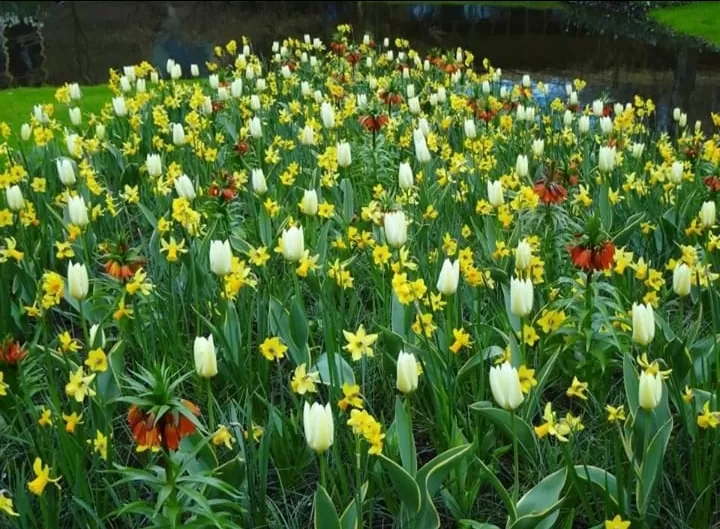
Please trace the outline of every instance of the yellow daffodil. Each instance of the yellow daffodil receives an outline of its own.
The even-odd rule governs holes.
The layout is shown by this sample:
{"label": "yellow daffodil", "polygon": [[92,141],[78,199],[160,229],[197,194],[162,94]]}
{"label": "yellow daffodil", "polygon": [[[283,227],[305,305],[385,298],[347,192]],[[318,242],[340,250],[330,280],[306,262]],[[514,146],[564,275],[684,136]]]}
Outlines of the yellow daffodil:
{"label": "yellow daffodil", "polygon": [[212,443],[216,446],[224,445],[228,450],[232,450],[235,439],[231,434],[228,428],[224,425],[220,425],[213,435],[212,438]]}
{"label": "yellow daffodil", "polygon": [[631,525],[631,521],[625,521],[619,516],[621,515],[617,515],[611,520],[606,520],[604,525],[605,529],[630,529]]}
{"label": "yellow daffodil", "polygon": [[295,368],[291,383],[290,382],[292,391],[303,396],[306,393],[314,393],[318,391],[316,385],[319,381],[319,373],[316,371],[308,373],[306,371],[306,364],[304,363]]}
{"label": "yellow daffodil", "polygon": [[343,334],[347,342],[347,343],[343,348],[351,354],[354,361],[359,361],[364,356],[372,357],[374,354],[372,346],[378,338],[378,334],[367,334],[362,323],[355,333],[345,330],[343,330]]}
{"label": "yellow daffodil", "polygon": [[566,391],[566,395],[570,397],[576,397],[586,401],[588,397],[585,394],[588,388],[588,383],[579,381],[577,377],[573,377],[571,385]]}
{"label": "yellow daffodil", "polygon": [[63,414],[62,417],[65,422],[65,428],[66,432],[70,433],[74,433],[75,429],[78,424],[83,424],[82,419],[82,413],[78,415],[77,412],[73,412],[73,413],[69,415]]}
{"label": "yellow daffodil", "polygon": [[42,494],[49,483],[55,484],[60,489],[58,482],[62,477],[50,478],[50,467],[47,465],[43,465],[42,459],[38,457],[34,461],[33,466],[33,470],[36,476],[37,477],[28,483],[28,489],[34,494],[38,496],[42,495]]}
{"label": "yellow daffodil", "polygon": [[95,373],[86,376],[81,366],[76,371],[70,374],[69,382],[65,385],[65,391],[68,396],[75,399],[77,403],[82,403],[85,398],[94,396],[97,393],[90,386],[96,375]]}
{"label": "yellow daffodil", "polygon": [[279,337],[267,337],[260,346],[260,353],[269,361],[278,360],[283,359],[288,348],[282,342]]}

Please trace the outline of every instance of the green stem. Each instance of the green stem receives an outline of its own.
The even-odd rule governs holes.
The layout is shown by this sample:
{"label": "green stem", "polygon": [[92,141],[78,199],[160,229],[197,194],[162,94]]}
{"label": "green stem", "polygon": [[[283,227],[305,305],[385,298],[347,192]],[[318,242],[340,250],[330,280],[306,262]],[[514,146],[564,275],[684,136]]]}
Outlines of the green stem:
{"label": "green stem", "polygon": [[519,494],[519,457],[518,444],[516,432],[516,420],[514,409],[511,413],[511,423],[513,446],[514,470],[513,500],[513,504],[517,505]]}
{"label": "green stem", "polygon": [[215,432],[214,407],[214,404],[211,379],[209,376],[207,379],[208,414],[209,419],[209,430],[211,434]]}
{"label": "green stem", "polygon": [[327,463],[326,458],[324,454],[318,454],[320,473],[320,483],[323,488],[327,490],[327,482],[326,478],[327,470]]}
{"label": "green stem", "polygon": [[361,473],[361,445],[360,436],[356,435],[356,477],[355,481],[357,517],[357,527],[363,528],[362,510]]}

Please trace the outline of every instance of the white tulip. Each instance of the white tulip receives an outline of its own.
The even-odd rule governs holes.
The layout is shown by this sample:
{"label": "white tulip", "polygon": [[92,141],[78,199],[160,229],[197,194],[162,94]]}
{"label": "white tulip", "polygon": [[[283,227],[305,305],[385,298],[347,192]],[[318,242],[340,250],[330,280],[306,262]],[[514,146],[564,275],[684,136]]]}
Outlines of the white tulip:
{"label": "white tulip", "polygon": [[337,144],[336,150],[337,162],[340,167],[347,167],[351,165],[352,160],[351,153],[351,149],[349,143],[345,142],[340,142],[342,143]]}
{"label": "white tulip", "polygon": [[265,91],[267,87],[265,78],[258,78],[256,82],[255,89],[256,87],[256,91],[261,92]]}
{"label": "white tulip", "polygon": [[72,125],[77,127],[81,124],[82,120],[81,114],[81,110],[78,106],[73,108],[69,109],[69,117]]}
{"label": "white tulip", "polygon": [[599,118],[599,123],[600,129],[602,134],[608,135],[612,132],[613,128],[613,123],[611,118],[606,116]]}
{"label": "white tulip", "polygon": [[267,189],[266,179],[264,173],[262,169],[254,168],[256,169],[252,169],[251,176],[253,191],[258,195],[262,195],[266,193],[268,188]]}
{"label": "white tulip", "polygon": [[565,91],[568,96],[573,92],[573,87],[571,83],[567,82],[565,85]]}
{"label": "white tulip", "polygon": [[313,47],[317,49],[323,48],[322,47],[322,41],[317,37],[316,36],[313,40]]}
{"label": "white tulip", "polygon": [[218,99],[221,101],[225,101],[229,100],[230,96],[230,94],[225,86],[221,86],[217,88]]}
{"label": "white tulip", "polygon": [[89,283],[87,271],[85,265],[80,263],[74,264],[71,261],[68,266],[68,291],[69,295],[77,300],[81,300],[86,297],[89,289]]}
{"label": "white tulip", "polygon": [[508,411],[514,410],[521,405],[524,399],[522,388],[517,370],[507,361],[501,365],[491,367],[489,377],[492,395],[497,404],[502,408]]}
{"label": "white tulip", "polygon": [[429,60],[425,59],[423,62],[423,71],[428,72],[429,72],[431,66]]}
{"label": "white tulip", "polygon": [[702,227],[707,229],[711,228],[715,225],[716,217],[716,206],[715,202],[711,201],[707,201],[702,204],[700,215],[700,219]]}
{"label": "white tulip", "polygon": [[252,65],[248,65],[245,70],[245,78],[249,80],[254,79],[255,77],[255,71]]}
{"label": "white tulip", "polygon": [[528,166],[528,157],[525,155],[518,155],[516,161],[516,172],[519,177],[523,178],[527,176],[529,171]]}
{"label": "white tulip", "polygon": [[498,207],[504,204],[504,200],[502,184],[500,180],[495,181],[487,181],[487,186],[488,202],[494,207]]}
{"label": "white tulip", "polygon": [[130,83],[130,80],[125,76],[123,76],[119,78],[120,84],[120,90],[123,92],[127,92],[131,91],[132,87]]}
{"label": "white tulip", "polygon": [[645,148],[645,144],[643,143],[635,143],[637,142],[631,144],[631,153],[633,157],[637,159],[641,158]]}
{"label": "white tulip", "polygon": [[573,91],[569,94],[569,104],[574,106],[577,105],[578,105],[578,96],[577,92]]}
{"label": "white tulip", "polygon": [[684,167],[682,162],[677,161],[672,164],[670,171],[668,175],[669,180],[674,184],[678,184],[682,181],[683,177]]}
{"label": "white tulip", "polygon": [[200,73],[199,70],[199,66],[196,64],[191,64],[190,67],[191,76],[194,77],[199,77]]}
{"label": "white tulip", "polygon": [[177,146],[185,145],[186,140],[183,126],[179,123],[174,123],[176,124],[172,124],[172,128],[173,144]]}
{"label": "white tulip", "polygon": [[357,104],[358,108],[362,109],[366,107],[368,102],[367,95],[364,93],[362,93],[357,95]]}
{"label": "white tulip", "polygon": [[523,279],[511,278],[511,285],[510,293],[511,301],[511,313],[518,317],[523,318],[530,314],[533,306],[534,292],[532,283],[530,279]]}
{"label": "white tulip", "polygon": [[315,216],[318,211],[318,199],[317,192],[313,189],[311,190],[305,190],[301,203],[301,209],[304,214],[310,216]]}
{"label": "white tulip", "polygon": [[58,175],[60,180],[64,185],[69,186],[73,185],[76,180],[75,174],[74,167],[71,161],[66,158],[60,159],[56,162]]}
{"label": "white tulip", "polygon": [[476,128],[474,120],[470,119],[466,119],[464,122],[464,132],[466,137],[472,139],[476,138],[477,134]]}
{"label": "white tulip", "polygon": [[675,121],[679,121],[681,113],[681,109],[677,107],[673,109],[673,114],[672,114],[674,122]]}
{"label": "white tulip", "polygon": [[112,104],[115,114],[119,117],[123,117],[127,115],[127,110],[125,101],[123,97],[120,96],[112,98]]}
{"label": "white tulip", "polygon": [[243,87],[243,83],[241,78],[236,78],[231,84],[231,94],[234,98],[238,98],[242,95]]}
{"label": "white tulip", "polygon": [[332,411],[329,403],[324,406],[316,402],[311,405],[305,401],[303,413],[303,423],[306,440],[309,447],[318,454],[322,454],[330,448],[334,441],[334,427]]}
{"label": "white tulip", "polygon": [[386,53],[386,57],[387,61],[392,62],[394,59],[394,54],[393,50],[388,50]]}
{"label": "white tulip", "polygon": [[218,276],[222,276],[230,274],[232,270],[232,251],[228,240],[223,241],[213,240],[211,243],[209,253],[210,270]]}
{"label": "white tulip", "polygon": [[311,89],[309,83],[306,81],[302,81],[301,84],[301,94],[306,97],[311,94]]}
{"label": "white tulip", "polygon": [[592,112],[595,117],[599,117],[603,116],[604,110],[604,105],[602,100],[594,100],[592,104]]}
{"label": "white tulip", "polygon": [[604,173],[612,172],[615,166],[616,162],[616,147],[601,146],[599,150],[598,159],[599,170]]}
{"label": "white tulip", "polygon": [[166,72],[170,75],[175,65],[175,61],[171,58],[168,58],[166,62]]}
{"label": "white tulip", "polygon": [[124,66],[123,69],[123,73],[131,82],[135,80],[136,78],[135,66]]}
{"label": "white tulip", "polygon": [[680,115],[678,122],[679,127],[682,128],[686,127],[687,123],[687,114],[683,112]]}
{"label": "white tulip", "polygon": [[522,78],[522,86],[525,88],[529,88],[531,85],[531,80],[529,75],[525,74]]}
{"label": "white tulip", "polygon": [[446,90],[444,86],[440,86],[437,91],[437,98],[439,103],[443,103],[445,102],[447,97],[446,94]]}
{"label": "white tulip", "polygon": [[68,197],[68,215],[72,224],[82,228],[89,223],[87,209],[83,196],[76,196]]}
{"label": "white tulip", "polygon": [[398,356],[397,362],[396,381],[396,386],[399,391],[405,394],[413,393],[418,388],[418,371],[416,357],[411,353],[406,353],[402,350]]}
{"label": "white tulip", "polygon": [[66,147],[71,155],[75,157],[80,157],[82,152],[80,146],[82,141],[79,135],[72,133],[74,134],[66,134],[65,139]]}
{"label": "white tulip", "polygon": [[288,229],[283,231],[282,236],[282,252],[284,256],[288,261],[295,262],[299,261],[304,256],[304,232],[302,226],[298,228],[293,226]]}
{"label": "white tulip", "polygon": [[14,185],[6,189],[6,199],[8,206],[11,210],[15,212],[20,211],[24,208],[24,200],[21,189],[18,185]]}
{"label": "white tulip", "polygon": [[212,101],[210,97],[208,96],[203,97],[203,102],[201,107],[201,111],[204,115],[208,115],[212,114],[213,109],[212,105]]}
{"label": "white tulip", "polygon": [[175,64],[170,74],[171,78],[171,79],[176,80],[181,78],[182,76],[182,68],[180,64]]}
{"label": "white tulip", "polygon": [[531,247],[525,239],[519,242],[517,247],[515,251],[515,269],[523,271],[529,268],[532,257],[532,251]]}
{"label": "white tulip", "polygon": [[535,107],[526,107],[525,112],[525,120],[529,122],[530,122],[534,121],[535,117]]}
{"label": "white tulip", "polygon": [[366,47],[367,46],[369,45],[371,40],[370,35],[368,35],[367,33],[363,35],[363,43]]}
{"label": "white tulip", "polygon": [[154,177],[160,176],[162,173],[162,162],[161,158],[159,154],[148,154],[146,157],[146,165],[149,176]]}
{"label": "white tulip", "polygon": [[191,201],[195,199],[196,195],[193,184],[189,177],[185,174],[183,174],[174,180],[174,187],[178,196],[185,198]]}
{"label": "white tulip", "polygon": [[421,117],[418,121],[418,128],[421,132],[424,139],[425,139],[429,136],[430,130],[430,126],[428,121],[426,117]]}
{"label": "white tulip", "polygon": [[452,262],[448,259],[445,259],[436,285],[437,290],[441,293],[446,296],[452,295],[456,292],[458,287],[460,270],[459,267],[459,259]]}
{"label": "white tulip", "polygon": [[410,189],[414,183],[414,178],[411,166],[406,162],[400,163],[398,174],[399,187],[404,190]]}
{"label": "white tulip", "polygon": [[219,78],[218,74],[210,74],[208,78],[210,88],[213,90],[217,90],[217,89],[219,85]]}
{"label": "white tulip", "polygon": [[574,118],[573,113],[569,110],[565,110],[563,117],[563,122],[564,126],[569,127],[572,123]]}
{"label": "white tulip", "polygon": [[214,376],[218,373],[216,352],[213,336],[209,335],[207,338],[200,336],[196,337],[194,343],[194,360],[196,373],[202,378],[210,378]]}
{"label": "white tulip", "polygon": [[540,139],[535,139],[532,143],[531,149],[534,157],[537,158],[541,158],[544,153],[544,140]]}
{"label": "white tulip", "polygon": [[284,79],[289,79],[292,75],[292,73],[288,65],[283,65],[281,68],[281,74]]}
{"label": "white tulip", "polygon": [[301,62],[303,63],[307,63],[309,59],[308,55],[306,52],[302,52],[301,55]]}
{"label": "white tulip", "polygon": [[516,109],[516,119],[519,121],[525,121],[526,117],[526,114],[524,105],[519,104]]}
{"label": "white tulip", "polygon": [[82,94],[79,86],[78,83],[71,83],[69,86],[69,93],[71,100],[78,100],[82,98]]}
{"label": "white tulip", "polygon": [[150,74],[150,79],[151,83],[156,84],[159,82],[159,76],[158,72],[154,71],[153,70]]}
{"label": "white tulip", "polygon": [[146,92],[146,83],[145,79],[137,79],[136,84],[136,90],[138,93],[142,93]]}
{"label": "white tulip", "polygon": [[389,45],[389,38],[387,37],[385,37],[383,41],[383,47],[388,47]]}
{"label": "white tulip", "polygon": [[421,111],[420,103],[418,98],[417,97],[413,97],[408,99],[408,107],[409,111],[413,114],[419,114]]}
{"label": "white tulip", "polygon": [[327,102],[323,102],[321,106],[321,118],[323,125],[326,129],[330,129],[334,128],[335,124],[335,115],[333,107]]}
{"label": "white tulip", "polygon": [[650,411],[656,408],[662,399],[663,386],[662,377],[659,373],[651,374],[644,371],[640,374],[638,395],[639,405],[645,410]]}
{"label": "white tulip", "polygon": [[[327,102],[323,103],[324,99],[324,97],[321,91],[316,89],[313,93],[313,95],[314,101],[318,104],[327,104]],[[332,112],[332,121],[334,127],[334,111],[331,106],[328,105],[328,107]],[[323,116],[323,114],[322,105],[321,108],[321,120]],[[325,128],[329,128],[331,127],[327,127]]]}
{"label": "white tulip", "polygon": [[97,139],[101,141],[105,138],[106,130],[105,126],[102,124],[97,124],[95,128],[95,135]]}
{"label": "white tulip", "polygon": [[315,143],[314,130],[310,125],[306,125],[303,129],[301,133],[301,137],[300,139],[302,144],[308,146],[314,145]]}
{"label": "white tulip", "polygon": [[424,136],[421,131],[421,134],[419,138],[416,135],[414,142],[416,157],[420,163],[425,163],[431,161],[431,155],[429,150]]}
{"label": "white tulip", "polygon": [[403,246],[407,239],[407,227],[405,214],[401,211],[387,212],[384,217],[384,221],[385,237],[387,242],[390,246],[398,248]]}
{"label": "white tulip", "polygon": [[632,340],[641,345],[647,345],[653,340],[655,332],[655,324],[653,307],[649,304],[640,304],[634,303],[632,307]]}
{"label": "white tulip", "polygon": [[249,128],[250,134],[253,138],[261,138],[263,135],[262,127],[260,119],[256,116],[251,119]]}
{"label": "white tulip", "polygon": [[50,120],[49,115],[45,111],[43,105],[35,105],[33,108],[33,114],[35,118],[39,123],[43,124],[47,124]]}
{"label": "white tulip", "polygon": [[491,86],[489,81],[487,80],[486,80],[482,82],[481,88],[483,93],[485,94],[489,94],[491,91]]}
{"label": "white tulip", "polygon": [[242,54],[243,56],[248,57],[249,57],[251,53],[250,46],[246,44],[247,45],[243,45]]}
{"label": "white tulip", "polygon": [[673,285],[672,283],[673,290],[678,296],[683,297],[689,294],[691,290],[691,280],[692,272],[691,268],[684,263],[678,263],[675,267],[673,274]]}
{"label": "white tulip", "polygon": [[622,104],[618,102],[619,103],[615,103],[613,110],[614,110],[614,115],[617,116],[623,113],[624,108]]}
{"label": "white tulip", "polygon": [[581,134],[583,134],[587,133],[590,129],[590,121],[588,116],[581,116],[578,121],[578,129]]}
{"label": "white tulip", "polygon": [[433,93],[434,94],[430,94],[429,98],[429,102],[431,106],[435,107],[438,103],[438,99],[437,94]]}
{"label": "white tulip", "polygon": [[27,123],[22,124],[20,131],[22,141],[27,141],[30,137],[32,133],[32,129],[30,125]]}
{"label": "white tulip", "polygon": [[261,102],[260,97],[256,94],[252,94],[250,97],[250,108],[254,111],[258,112],[261,108]]}

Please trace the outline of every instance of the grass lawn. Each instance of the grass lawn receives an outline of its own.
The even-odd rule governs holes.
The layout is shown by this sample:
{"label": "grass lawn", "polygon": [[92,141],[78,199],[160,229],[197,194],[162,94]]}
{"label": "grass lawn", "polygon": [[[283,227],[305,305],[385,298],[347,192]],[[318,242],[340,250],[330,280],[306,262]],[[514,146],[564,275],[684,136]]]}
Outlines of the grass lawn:
{"label": "grass lawn", "polygon": [[[6,122],[14,132],[19,133],[20,126],[25,122],[29,122],[33,107],[37,104],[56,103],[54,96],[57,87],[47,86],[49,87],[16,88],[0,91],[0,122]],[[85,86],[81,88],[83,96],[77,105],[81,108],[84,121],[89,113],[98,113],[106,102],[110,101],[111,91],[105,84],[95,86]],[[66,110],[57,108],[56,112],[62,112],[55,117],[61,122],[69,124],[69,116]]]}
{"label": "grass lawn", "polygon": [[720,46],[720,2],[703,2],[687,5],[654,9],[648,15],[656,21],[666,25],[678,32],[701,38],[714,45]]}

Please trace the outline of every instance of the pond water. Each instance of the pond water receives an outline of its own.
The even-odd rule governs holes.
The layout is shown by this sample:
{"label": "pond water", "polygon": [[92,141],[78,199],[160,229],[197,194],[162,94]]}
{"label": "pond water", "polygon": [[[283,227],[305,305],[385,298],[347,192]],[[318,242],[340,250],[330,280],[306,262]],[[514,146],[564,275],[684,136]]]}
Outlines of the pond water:
{"label": "pond water", "polygon": [[186,73],[190,63],[203,63],[210,55],[214,44],[247,35],[260,50],[268,50],[273,40],[289,35],[299,37],[307,33],[327,39],[338,23],[351,23],[359,35],[368,30],[378,37],[405,37],[420,51],[461,46],[471,50],[479,61],[485,56],[510,79],[517,79],[523,72],[550,85],[550,96],[564,95],[566,82],[578,77],[589,81],[582,102],[607,93],[617,100],[629,101],[635,93],[654,99],[658,106],[658,125],[666,126],[675,105],[687,110],[690,119],[709,121],[709,112],[720,109],[720,54],[688,39],[672,38],[648,24],[631,22],[628,17],[603,15],[587,8],[547,9],[460,4],[369,2],[203,2],[43,2],[51,5],[38,17],[43,27],[6,28],[4,35],[5,56],[0,55],[0,83],[17,85],[66,82],[101,83],[107,80],[108,70],[148,59],[161,66],[169,56],[183,64]]}

